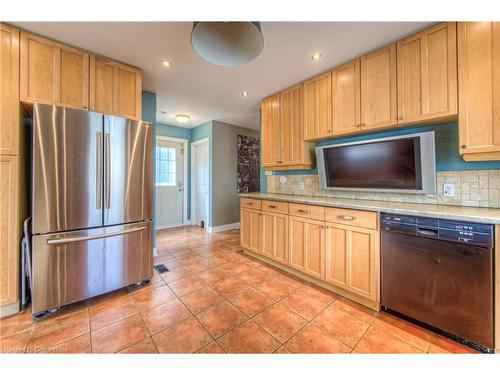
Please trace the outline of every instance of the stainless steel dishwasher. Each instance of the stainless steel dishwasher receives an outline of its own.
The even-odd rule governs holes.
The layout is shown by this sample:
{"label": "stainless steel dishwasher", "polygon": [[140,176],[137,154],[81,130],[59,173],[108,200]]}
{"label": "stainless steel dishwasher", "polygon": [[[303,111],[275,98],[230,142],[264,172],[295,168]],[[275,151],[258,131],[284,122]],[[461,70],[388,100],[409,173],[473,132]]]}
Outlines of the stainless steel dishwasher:
{"label": "stainless steel dishwasher", "polygon": [[471,344],[477,344],[486,349],[493,348],[493,225],[471,223],[406,216],[381,214],[381,301],[383,307],[451,334]]}

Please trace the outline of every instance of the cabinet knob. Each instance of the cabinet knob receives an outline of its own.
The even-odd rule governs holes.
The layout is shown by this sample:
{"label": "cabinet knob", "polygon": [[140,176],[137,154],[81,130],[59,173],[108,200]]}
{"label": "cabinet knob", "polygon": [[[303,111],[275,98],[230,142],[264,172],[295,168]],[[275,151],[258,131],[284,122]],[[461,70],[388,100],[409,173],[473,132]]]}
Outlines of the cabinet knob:
{"label": "cabinet knob", "polygon": [[464,149],[467,147],[464,143],[462,146],[461,144],[461,148]]}
{"label": "cabinet knob", "polygon": [[92,106],[91,105],[90,110],[94,111],[92,110],[94,110],[96,109]]}
{"label": "cabinet knob", "polygon": [[89,108],[85,105],[84,104],[83,109],[87,110]]}
{"label": "cabinet knob", "polygon": [[405,118],[403,116],[399,116],[398,119],[398,120],[402,120]]}

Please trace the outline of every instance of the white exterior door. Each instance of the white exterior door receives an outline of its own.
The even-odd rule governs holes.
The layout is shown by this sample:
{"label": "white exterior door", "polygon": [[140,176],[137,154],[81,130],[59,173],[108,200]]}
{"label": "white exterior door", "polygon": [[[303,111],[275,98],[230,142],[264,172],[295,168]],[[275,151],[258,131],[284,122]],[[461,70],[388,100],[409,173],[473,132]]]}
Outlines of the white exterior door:
{"label": "white exterior door", "polygon": [[209,189],[209,149],[208,142],[201,142],[197,144],[192,144],[192,174],[193,184],[192,182],[193,207],[192,224],[199,225],[202,220],[207,228],[208,224]]}
{"label": "white exterior door", "polygon": [[158,229],[183,225],[183,208],[184,204],[183,200],[184,192],[184,147],[182,143],[157,139],[155,155],[156,159],[156,183],[157,205],[156,217]]}

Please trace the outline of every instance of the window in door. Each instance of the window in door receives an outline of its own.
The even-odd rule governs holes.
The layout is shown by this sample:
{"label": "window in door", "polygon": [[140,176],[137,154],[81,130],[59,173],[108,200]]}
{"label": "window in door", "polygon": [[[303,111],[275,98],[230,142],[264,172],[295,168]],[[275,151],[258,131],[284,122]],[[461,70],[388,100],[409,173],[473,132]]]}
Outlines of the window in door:
{"label": "window in door", "polygon": [[168,147],[160,146],[156,146],[156,186],[176,186],[176,149]]}

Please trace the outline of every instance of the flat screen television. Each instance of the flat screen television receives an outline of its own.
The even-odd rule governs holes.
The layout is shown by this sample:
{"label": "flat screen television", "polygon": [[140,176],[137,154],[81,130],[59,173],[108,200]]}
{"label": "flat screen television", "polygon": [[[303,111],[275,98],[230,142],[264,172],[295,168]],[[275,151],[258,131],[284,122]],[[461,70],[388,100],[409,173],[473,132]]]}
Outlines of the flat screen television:
{"label": "flat screen television", "polygon": [[324,189],[355,190],[409,193],[436,194],[435,149],[434,132],[425,132],[409,135],[381,138],[364,141],[317,147],[316,152],[318,164],[320,187]]}

